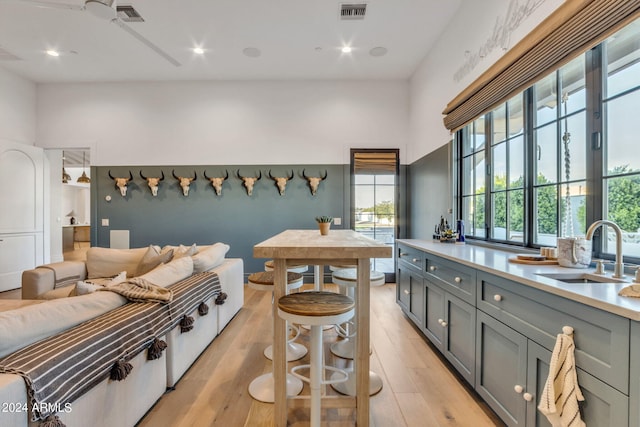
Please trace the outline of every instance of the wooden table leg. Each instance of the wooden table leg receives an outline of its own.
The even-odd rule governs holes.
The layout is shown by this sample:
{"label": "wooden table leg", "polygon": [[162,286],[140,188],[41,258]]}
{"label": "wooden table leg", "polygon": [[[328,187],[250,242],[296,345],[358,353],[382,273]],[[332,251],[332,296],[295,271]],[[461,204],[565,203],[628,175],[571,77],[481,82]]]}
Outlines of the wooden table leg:
{"label": "wooden table leg", "polygon": [[278,300],[286,294],[287,280],[286,260],[277,258],[274,261],[274,300],[273,307],[274,331],[273,354],[274,395],[275,399],[274,408],[274,425],[277,427],[285,427],[287,423],[286,369],[286,321],[278,316],[277,311]]}
{"label": "wooden table leg", "polygon": [[357,305],[357,323],[355,364],[356,386],[356,425],[359,427],[369,427],[369,380],[370,319],[370,262],[369,258],[360,258],[358,262],[357,285],[356,289],[357,293],[356,303]]}

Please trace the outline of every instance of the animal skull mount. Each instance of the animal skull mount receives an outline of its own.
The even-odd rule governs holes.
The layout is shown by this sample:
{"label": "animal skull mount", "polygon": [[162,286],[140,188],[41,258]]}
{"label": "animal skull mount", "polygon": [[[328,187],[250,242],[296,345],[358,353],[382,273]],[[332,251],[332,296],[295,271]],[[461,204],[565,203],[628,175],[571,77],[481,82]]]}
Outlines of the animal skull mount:
{"label": "animal skull mount", "polygon": [[121,177],[113,177],[109,169],[108,174],[108,176],[112,179],[114,180],[116,188],[120,191],[120,193],[124,198],[126,195],[128,186],[128,182],[132,180],[133,178],[131,171],[129,171],[129,178]]}
{"label": "animal skull mount", "polygon": [[238,169],[236,174],[238,178],[242,180],[247,192],[247,196],[252,196],[253,190],[253,189],[255,182],[261,179],[261,171],[259,171],[259,176],[255,177],[244,177],[240,175],[239,169]]}
{"label": "animal skull mount", "polygon": [[272,176],[271,171],[270,169],[269,171],[269,177],[276,182],[275,183],[275,184],[278,189],[280,195],[283,196],[285,193],[286,186],[289,180],[290,180],[294,177],[294,173],[292,169],[291,174],[290,176],[282,177],[276,177]]}
{"label": "animal skull mount", "polygon": [[193,178],[189,177],[176,176],[175,174],[175,170],[172,170],[172,173],[173,177],[179,181],[179,184],[182,189],[183,194],[185,197],[189,195],[190,185],[190,184],[198,178],[194,169],[194,174]]}
{"label": "animal skull mount", "polygon": [[146,180],[148,185],[151,190],[152,196],[157,196],[159,183],[164,180],[165,177],[163,171],[161,171],[162,175],[161,177],[145,177],[140,169],[140,177],[145,180]]}
{"label": "animal skull mount", "polygon": [[204,173],[204,177],[210,181],[215,191],[216,195],[220,196],[221,194],[223,182],[227,179],[228,179],[229,175],[227,170],[225,170],[226,175],[223,177],[208,177],[205,169]]}
{"label": "animal skull mount", "polygon": [[303,177],[307,180],[311,191],[311,194],[315,196],[317,192],[320,182],[326,179],[328,175],[328,173],[326,169],[324,177],[320,176],[321,177],[312,177],[306,176],[304,168],[302,172]]}

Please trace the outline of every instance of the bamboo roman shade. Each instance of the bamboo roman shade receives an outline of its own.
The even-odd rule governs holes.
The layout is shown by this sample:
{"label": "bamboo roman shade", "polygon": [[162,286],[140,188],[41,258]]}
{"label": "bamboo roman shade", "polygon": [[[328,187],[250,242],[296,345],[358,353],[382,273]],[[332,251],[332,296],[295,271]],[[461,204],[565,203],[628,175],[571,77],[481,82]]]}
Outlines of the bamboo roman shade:
{"label": "bamboo roman shade", "polygon": [[459,129],[476,118],[493,109],[513,96],[523,91],[543,77],[599,43],[629,23],[640,15],[640,0],[567,0],[561,6],[446,106],[444,125],[451,131]]}
{"label": "bamboo roman shade", "polygon": [[353,166],[354,174],[395,174],[397,167],[397,153],[394,151],[353,151]]}

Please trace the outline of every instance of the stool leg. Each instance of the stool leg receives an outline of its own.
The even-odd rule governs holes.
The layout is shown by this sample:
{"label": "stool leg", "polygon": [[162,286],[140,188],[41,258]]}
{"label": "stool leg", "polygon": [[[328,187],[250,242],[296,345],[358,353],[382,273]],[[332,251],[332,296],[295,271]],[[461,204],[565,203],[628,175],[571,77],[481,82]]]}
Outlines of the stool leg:
{"label": "stool leg", "polygon": [[322,354],[323,350],[322,345],[322,325],[313,325],[311,328],[311,337],[310,386],[310,423],[311,427],[320,427],[321,417],[321,383],[323,380],[323,362]]}

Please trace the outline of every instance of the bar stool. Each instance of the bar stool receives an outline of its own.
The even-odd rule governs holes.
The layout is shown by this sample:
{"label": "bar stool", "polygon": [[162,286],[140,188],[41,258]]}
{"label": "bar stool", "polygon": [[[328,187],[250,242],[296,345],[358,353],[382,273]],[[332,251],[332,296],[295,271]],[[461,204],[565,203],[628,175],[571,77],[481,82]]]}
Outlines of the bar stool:
{"label": "bar stool", "polygon": [[[319,427],[321,419],[321,386],[327,384],[333,384],[346,381],[348,377],[346,371],[333,367],[323,365],[323,356],[322,325],[341,323],[353,317],[355,310],[354,300],[350,297],[332,292],[316,291],[310,291],[286,295],[278,300],[278,315],[285,320],[294,323],[305,323],[311,325],[310,356],[310,365],[300,365],[291,369],[291,374],[310,384],[311,395],[310,400],[311,405],[310,423],[311,427]],[[323,380],[323,370],[329,370],[335,372],[330,380]],[[309,377],[305,377],[297,372],[303,369],[309,369],[310,373]]]}
{"label": "bar stool", "polygon": [[[286,267],[288,272],[303,273],[307,272],[308,268],[308,265],[294,265]],[[275,267],[274,266],[274,261],[272,260],[267,260],[269,261],[265,261],[264,266],[265,271],[274,271]]]}
{"label": "bar stool", "polygon": [[[259,376],[252,381],[249,386],[249,394],[255,399],[263,402],[270,403],[274,403],[274,382],[273,371]],[[274,283],[274,272],[258,272],[251,274],[248,278],[248,285],[253,289],[261,291],[269,291],[273,293]],[[297,333],[292,340],[288,340],[287,347],[287,361],[297,360],[305,356],[308,350],[303,345],[291,342],[294,339],[299,335]],[[287,395],[292,396],[297,395],[302,391],[303,385],[301,380],[290,374],[287,374]],[[301,287],[303,283],[303,277],[301,273],[287,272],[287,291]],[[272,354],[272,344],[264,351],[266,357],[267,350]]]}
{"label": "bar stool", "polygon": [[[333,343],[330,349],[333,354],[344,359],[354,359],[355,353],[355,340],[351,339],[355,337],[355,332],[351,335],[347,330],[336,325],[337,332],[346,339]],[[357,269],[352,268],[336,270],[332,273],[332,281],[353,298],[357,284]],[[356,392],[355,378],[353,369],[348,370],[349,379],[345,382],[332,384],[332,388],[341,393],[346,395],[355,396]],[[370,380],[369,394],[373,395],[379,392],[383,388],[382,378],[376,373],[370,370],[369,374]],[[385,278],[384,273],[376,271],[370,271],[370,287],[381,286],[385,284]],[[355,323],[353,321],[354,329],[356,331]]]}

